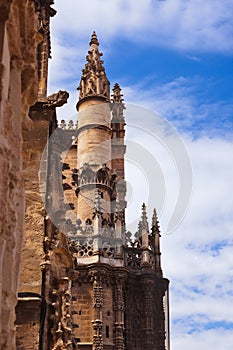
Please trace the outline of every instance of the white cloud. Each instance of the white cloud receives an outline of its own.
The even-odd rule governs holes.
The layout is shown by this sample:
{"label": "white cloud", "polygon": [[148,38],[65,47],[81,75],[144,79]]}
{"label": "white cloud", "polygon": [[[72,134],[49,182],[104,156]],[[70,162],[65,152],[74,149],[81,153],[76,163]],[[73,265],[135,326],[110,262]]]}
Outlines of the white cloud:
{"label": "white cloud", "polygon": [[208,90],[208,82],[200,77],[183,77],[181,76],[171,81],[160,84],[150,78],[150,81],[146,78],[139,83],[129,86],[123,86],[122,89],[126,101],[133,103],[142,105],[155,111],[173,123],[179,130],[191,130],[195,138],[198,133],[198,135],[214,137],[218,136],[222,137],[230,134],[232,127],[232,99],[210,101],[211,96],[202,96],[205,89]]}
{"label": "white cloud", "polygon": [[201,61],[201,58],[196,56],[187,56],[188,59],[199,62]]}
{"label": "white cloud", "polygon": [[76,46],[72,46],[71,43],[65,41],[61,43],[56,37],[56,35],[52,35],[52,59],[49,63],[49,89],[51,93],[56,92],[53,90],[59,87],[59,89],[64,88],[74,90],[79,84],[79,79],[81,74],[81,70],[83,67],[85,62],[85,58],[87,51],[88,43],[85,48],[80,45]]}
{"label": "white cloud", "polygon": [[[192,116],[193,118],[195,104],[196,104],[195,98],[193,93],[196,87],[196,85],[200,82],[196,82],[192,79],[182,77],[178,77],[178,78],[172,81],[162,84],[152,86],[145,88],[148,84],[147,79],[145,79],[136,85],[123,87],[124,96],[126,100],[132,103],[136,103],[145,105],[150,108],[154,110],[167,117],[174,116],[179,117],[183,119],[183,123],[189,121]],[[138,91],[137,95],[135,97],[135,91]]]}
{"label": "white cloud", "polygon": [[221,329],[204,331],[199,333],[200,332],[195,332],[191,334],[186,334],[180,333],[177,338],[173,341],[173,345],[171,350],[181,349],[196,350],[196,349],[201,350],[212,349],[214,348],[220,350],[232,350],[232,330],[224,330],[223,328]]}
{"label": "white cloud", "polygon": [[164,46],[181,50],[210,51],[231,51],[233,47],[233,27],[231,17],[231,12],[233,6],[231,0],[207,0],[204,2],[200,0],[169,0],[165,1],[139,0],[135,1],[131,0],[126,1],[122,0],[93,0],[84,2],[56,0],[56,6],[58,13],[52,22],[57,34],[62,31],[69,33],[73,33],[72,36],[81,37],[86,32],[86,39],[94,29],[104,38],[107,39],[114,36],[124,36],[132,40],[144,42],[149,42],[153,45]]}

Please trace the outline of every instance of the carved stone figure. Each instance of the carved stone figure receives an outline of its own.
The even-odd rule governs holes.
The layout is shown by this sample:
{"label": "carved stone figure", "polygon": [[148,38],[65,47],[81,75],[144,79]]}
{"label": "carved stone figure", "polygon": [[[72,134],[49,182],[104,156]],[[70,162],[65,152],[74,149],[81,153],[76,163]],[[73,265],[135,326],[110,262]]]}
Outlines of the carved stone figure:
{"label": "carved stone figure", "polygon": [[88,163],[84,163],[82,171],[80,177],[80,182],[84,184],[92,182],[94,179],[94,171],[93,171]]}
{"label": "carved stone figure", "polygon": [[103,167],[99,169],[96,174],[96,181],[100,183],[105,183],[109,181],[110,181],[111,173],[110,169],[105,165],[107,164],[103,164],[102,166]]}
{"label": "carved stone figure", "polygon": [[97,90],[97,88],[95,83],[93,79],[91,79],[93,78],[89,79],[88,84],[88,94],[93,95],[91,94],[96,94]]}

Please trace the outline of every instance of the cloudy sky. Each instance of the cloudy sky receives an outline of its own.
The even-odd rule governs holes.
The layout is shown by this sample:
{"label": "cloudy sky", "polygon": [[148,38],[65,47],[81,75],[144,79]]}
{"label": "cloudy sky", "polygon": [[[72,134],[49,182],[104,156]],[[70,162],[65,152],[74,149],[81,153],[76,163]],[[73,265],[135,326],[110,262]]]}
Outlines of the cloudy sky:
{"label": "cloudy sky", "polygon": [[233,19],[233,0],[110,0],[68,1],[56,0],[57,15],[51,20],[52,34],[52,59],[50,63],[49,94],[65,88],[70,94],[69,103],[59,110],[59,119],[76,119],[75,105],[78,97],[76,89],[78,85],[92,31],[96,31],[98,36],[107,74],[112,85],[117,81],[122,88],[127,108],[126,119],[128,124],[127,141],[128,220],[129,228],[133,227],[138,218],[142,200],[147,203],[149,220],[154,205],[158,209],[162,231],[162,259],[164,275],[170,279],[171,335],[171,349],[208,350],[231,350],[233,345],[233,167],[233,109]]}

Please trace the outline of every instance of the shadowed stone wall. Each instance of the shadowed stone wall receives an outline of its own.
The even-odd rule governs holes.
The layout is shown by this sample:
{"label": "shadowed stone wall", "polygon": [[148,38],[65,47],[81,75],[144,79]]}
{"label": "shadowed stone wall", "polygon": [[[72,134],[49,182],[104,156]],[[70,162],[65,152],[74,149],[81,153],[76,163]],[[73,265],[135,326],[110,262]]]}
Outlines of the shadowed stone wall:
{"label": "shadowed stone wall", "polygon": [[38,17],[35,11],[34,2],[23,0],[11,1],[0,1],[0,164],[1,168],[0,179],[0,300],[0,349],[15,349],[15,306],[17,302],[17,289],[19,274],[20,257],[23,233],[24,207],[24,182],[22,174],[22,161],[21,152],[22,130],[30,127],[31,122],[28,116],[29,105],[33,105],[37,98],[38,88],[37,59],[36,52],[39,37],[37,37]]}

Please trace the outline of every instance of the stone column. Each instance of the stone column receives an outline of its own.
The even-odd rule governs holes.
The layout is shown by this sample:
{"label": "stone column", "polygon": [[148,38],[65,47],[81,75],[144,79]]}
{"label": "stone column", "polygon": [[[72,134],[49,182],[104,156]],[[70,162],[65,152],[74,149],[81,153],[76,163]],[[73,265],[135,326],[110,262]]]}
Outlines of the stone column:
{"label": "stone column", "polygon": [[103,350],[103,339],[102,335],[103,327],[102,315],[103,299],[102,282],[100,277],[98,276],[94,276],[93,289],[93,298],[94,316],[94,320],[92,321],[94,333],[93,338],[93,343],[92,350]]}
{"label": "stone column", "polygon": [[54,345],[52,350],[58,350],[62,349],[67,350],[73,350],[73,337],[72,328],[71,305],[71,282],[68,277],[64,277],[57,281],[57,288],[53,290],[53,295],[57,300],[52,304],[54,308],[54,321],[57,325],[57,329],[53,328],[53,337]]}
{"label": "stone column", "polygon": [[165,319],[164,300],[164,294],[165,292],[162,287],[157,293],[158,307],[158,334],[158,343],[159,349],[163,350],[167,349],[165,347]]}
{"label": "stone column", "polygon": [[115,290],[114,297],[114,306],[115,316],[114,331],[115,337],[114,341],[115,349],[118,350],[124,350],[124,312],[125,308],[124,303],[124,297],[123,292],[124,278],[122,277],[120,278],[116,278]]}
{"label": "stone column", "polygon": [[153,319],[154,317],[153,312],[154,308],[153,301],[153,289],[154,285],[153,285],[152,281],[147,280],[145,281],[144,290],[145,294],[144,305],[144,312],[145,316],[144,325],[145,347],[148,350],[153,350],[155,345],[153,339]]}

